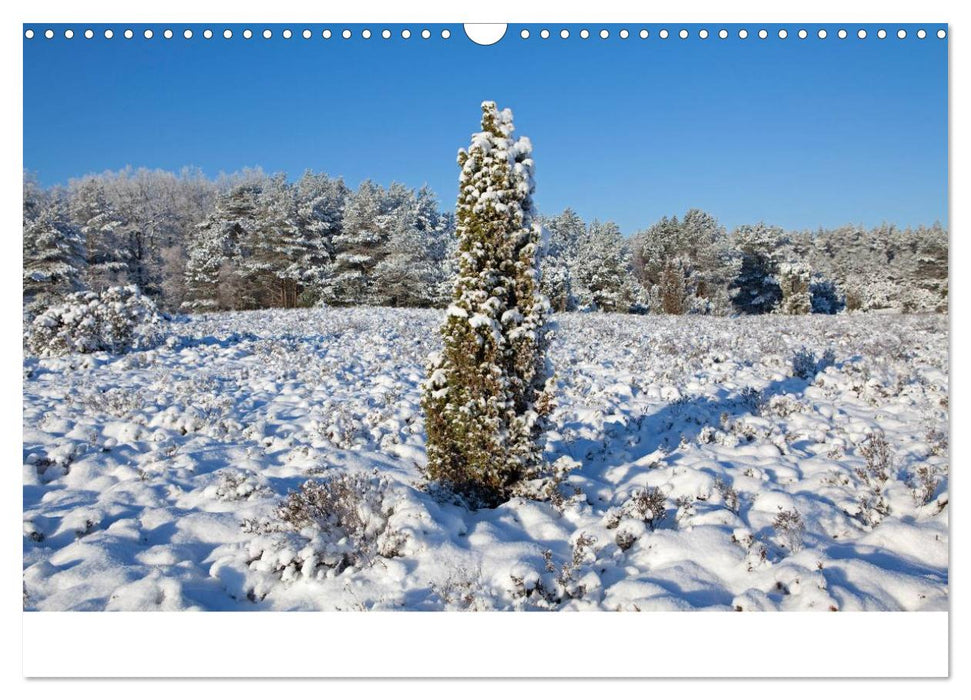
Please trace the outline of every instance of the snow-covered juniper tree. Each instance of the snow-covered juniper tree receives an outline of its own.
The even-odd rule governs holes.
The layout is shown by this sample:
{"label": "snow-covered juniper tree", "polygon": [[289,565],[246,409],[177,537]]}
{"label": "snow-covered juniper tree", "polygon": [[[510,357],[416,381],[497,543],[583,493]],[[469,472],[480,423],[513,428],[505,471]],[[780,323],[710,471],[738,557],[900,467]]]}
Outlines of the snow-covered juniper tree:
{"label": "snow-covered juniper tree", "polygon": [[499,111],[493,102],[482,103],[482,131],[473,135],[470,148],[459,152],[460,190],[456,207],[459,267],[452,298],[442,329],[443,349],[431,357],[421,399],[426,419],[428,464],[427,476],[469,499],[474,505],[495,505],[507,499],[518,482],[541,472],[544,428],[553,398],[553,378],[546,352],[552,333],[547,321],[549,303],[539,290],[537,259],[540,231],[534,220],[532,146],[527,138],[513,139],[513,117],[509,109]]}

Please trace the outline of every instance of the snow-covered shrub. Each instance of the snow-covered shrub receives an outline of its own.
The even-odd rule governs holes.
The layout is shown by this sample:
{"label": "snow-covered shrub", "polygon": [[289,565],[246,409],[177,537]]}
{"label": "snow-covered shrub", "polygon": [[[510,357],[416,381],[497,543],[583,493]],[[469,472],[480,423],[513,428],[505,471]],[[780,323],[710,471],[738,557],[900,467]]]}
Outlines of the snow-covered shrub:
{"label": "snow-covered shrub", "polygon": [[134,286],[108,288],[101,293],[79,292],[67,295],[62,303],[50,307],[38,315],[26,328],[24,341],[26,353],[38,356],[48,356],[105,351],[118,354],[133,350],[143,350],[157,346],[162,341],[165,319],[153,302]]}
{"label": "snow-covered shrub", "polygon": [[564,494],[563,487],[570,473],[580,467],[580,463],[570,457],[564,455],[548,466],[539,478],[521,482],[512,490],[514,495],[538,501],[548,501],[557,511],[562,513],[568,504],[575,501],[582,496],[582,491],[575,486],[570,495]]}
{"label": "snow-covered shrub", "polygon": [[679,527],[683,527],[690,523],[690,519],[696,515],[696,507],[697,498],[694,496],[684,495],[679,497],[675,501],[676,510],[675,513],[675,520]]}
{"label": "snow-covered shrub", "polygon": [[269,494],[271,490],[259,481],[255,474],[249,472],[226,469],[220,472],[216,482],[206,490],[207,495],[222,501],[239,501],[248,500]]}
{"label": "snow-covered shrub", "polygon": [[432,590],[441,600],[446,610],[455,611],[483,611],[492,609],[492,605],[488,598],[483,595],[484,584],[481,569],[477,566],[470,567],[459,565],[448,570],[447,575],[442,579],[431,583]]}
{"label": "snow-covered shrub", "polygon": [[65,396],[66,400],[75,405],[82,407],[86,415],[96,415],[102,413],[117,418],[126,418],[145,406],[147,399],[146,392],[123,387],[104,388],[83,386]]}
{"label": "snow-covered shrub", "polygon": [[792,509],[790,510],[782,510],[776,516],[773,522],[773,526],[782,546],[794,553],[799,551],[802,547],[805,530],[805,525],[801,516],[797,510]]}
{"label": "snow-covered shrub", "polygon": [[817,358],[814,352],[804,347],[802,347],[794,353],[792,361],[792,370],[793,376],[801,379],[810,380],[817,374],[835,363],[835,353],[830,349],[826,350],[821,357]]}
{"label": "snow-covered shrub", "polygon": [[592,549],[596,539],[581,532],[573,543],[570,560],[563,562],[558,568],[554,562],[552,551],[547,549],[543,554],[546,570],[552,577],[552,581],[540,582],[540,589],[549,602],[558,603],[565,599],[576,599],[581,598],[587,593],[587,587],[584,583],[581,574],[582,569],[595,561],[596,557]]}
{"label": "snow-covered shrub", "polygon": [[721,479],[716,479],[714,486],[722,498],[722,503],[728,510],[737,515],[740,508],[740,499],[737,490],[731,485]]}
{"label": "snow-covered shrub", "polygon": [[279,573],[285,582],[301,576],[311,578],[330,570],[339,573],[349,567],[369,566],[377,557],[391,558],[399,555],[407,537],[390,523],[401,498],[386,479],[375,471],[371,473],[340,474],[304,482],[299,490],[290,493],[277,509],[274,520],[258,523],[247,521],[243,528],[259,535],[250,545],[251,567],[259,571]]}
{"label": "snow-covered shrub", "polygon": [[935,468],[929,465],[920,465],[915,469],[911,475],[909,483],[912,490],[912,494],[916,505],[921,506],[928,504],[934,499],[938,487],[942,480]]}
{"label": "snow-covered shrub", "polygon": [[791,415],[805,411],[805,406],[790,394],[773,395],[769,400],[763,409],[763,415],[770,415],[782,418],[786,418]]}
{"label": "snow-covered shrub", "polygon": [[[752,387],[745,387],[740,393],[740,399],[744,406],[746,406],[753,415],[760,415],[767,403],[767,400],[763,392]],[[728,418],[726,414],[722,422],[727,427],[729,427]]]}
{"label": "snow-covered shrub", "polygon": [[597,556],[593,548],[596,542],[595,538],[580,531],[578,536],[573,540],[569,558],[558,564],[551,549],[542,552],[545,571],[539,572],[529,567],[524,568],[518,567],[510,575],[512,586],[510,592],[514,600],[520,601],[517,607],[524,605],[545,610],[552,610],[571,600],[583,598],[589,591],[600,587],[601,583],[596,571]]}
{"label": "snow-covered shrub", "polygon": [[947,456],[949,448],[949,438],[947,433],[936,429],[930,429],[924,439],[931,444],[930,454],[936,456]]}
{"label": "snow-covered shrub", "polygon": [[666,516],[666,498],[663,492],[657,487],[649,487],[635,490],[619,509],[609,512],[606,517],[606,528],[611,529],[617,528],[624,519],[632,519],[646,523],[653,532]]}
{"label": "snow-covered shrub", "polygon": [[883,483],[889,479],[894,468],[894,456],[888,441],[882,432],[875,432],[870,434],[860,447],[860,454],[864,457],[865,467],[857,470],[857,474],[868,483]]}
{"label": "snow-covered shrub", "polygon": [[859,501],[860,510],[857,516],[864,524],[873,527],[880,523],[892,511],[885,494],[886,484],[892,477],[895,467],[895,458],[888,441],[882,432],[875,432],[870,434],[862,444],[859,450],[865,461],[864,466],[856,469],[855,473],[862,483],[864,492]]}
{"label": "snow-covered shrub", "polygon": [[619,528],[615,536],[615,543],[621,551],[625,551],[631,548],[638,538],[636,532],[628,528]]}
{"label": "snow-covered shrub", "polygon": [[792,376],[802,379],[812,379],[816,374],[816,355],[813,351],[806,348],[799,348],[792,357]]}

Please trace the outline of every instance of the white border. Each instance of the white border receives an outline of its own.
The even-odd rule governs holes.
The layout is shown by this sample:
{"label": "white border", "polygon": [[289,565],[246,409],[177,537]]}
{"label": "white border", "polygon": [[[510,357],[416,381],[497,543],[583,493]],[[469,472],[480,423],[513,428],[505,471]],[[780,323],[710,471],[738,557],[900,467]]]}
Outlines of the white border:
{"label": "white border", "polygon": [[[18,449],[21,440],[18,354],[20,255],[14,234],[10,252],[2,257],[3,315],[10,329],[0,365],[8,382],[0,428],[7,451],[3,540],[9,570],[3,591],[5,629],[12,633],[23,625],[23,672],[32,675],[147,675],[166,676],[200,672],[210,675],[323,675],[322,668],[334,675],[491,675],[701,676],[939,675],[946,672],[946,614],[899,613],[827,614],[781,613],[730,614],[698,613],[623,615],[578,613],[555,616],[532,614],[342,613],[338,615],[287,613],[128,614],[19,613],[21,548]],[[18,109],[7,111],[9,141],[3,168],[4,219],[9,233],[18,230],[22,149],[22,22],[197,22],[217,19],[227,23],[305,21],[349,22],[540,21],[608,23],[619,22],[849,22],[950,22],[951,80],[963,75],[958,3],[893,0],[876,5],[827,0],[804,4],[738,0],[649,4],[600,1],[585,6],[498,0],[463,7],[453,2],[294,3],[278,2],[249,7],[184,0],[148,3],[48,0],[42,4],[16,7],[14,21],[4,23],[5,92]],[[967,372],[959,362],[952,363],[952,425],[962,425]],[[964,144],[952,129],[951,191],[960,192]],[[955,274],[951,281],[951,308],[963,316],[968,306],[966,284]],[[951,238],[951,269],[963,270],[968,245],[961,234]],[[961,559],[951,557],[952,615],[957,615],[960,599],[954,585],[964,570]],[[952,323],[952,358],[961,358],[965,347],[962,323]],[[960,123],[966,95],[952,87],[951,124]],[[961,433],[952,434],[952,463],[960,465],[966,452]],[[951,231],[961,231],[961,197],[952,197]],[[63,695],[64,687],[30,685],[30,696]],[[266,694],[266,686],[235,686],[234,695]],[[13,652],[2,656],[7,677],[18,675]],[[786,697],[816,695],[823,689],[803,686],[799,693],[787,686]],[[897,688],[912,696],[914,687],[904,683],[875,693],[882,699]],[[955,625],[953,643],[960,649],[960,626]],[[952,541],[965,542],[961,533],[952,530]],[[107,685],[118,693],[129,685]]]}
{"label": "white border", "polygon": [[947,675],[947,613],[732,613],[704,612],[642,613],[445,613],[423,612],[328,613],[175,613],[31,613],[24,615],[24,647],[24,672],[26,676],[94,677],[109,676],[243,676],[408,678],[434,676],[457,678],[602,677],[688,677],[729,678],[756,674],[765,677],[910,677]]}

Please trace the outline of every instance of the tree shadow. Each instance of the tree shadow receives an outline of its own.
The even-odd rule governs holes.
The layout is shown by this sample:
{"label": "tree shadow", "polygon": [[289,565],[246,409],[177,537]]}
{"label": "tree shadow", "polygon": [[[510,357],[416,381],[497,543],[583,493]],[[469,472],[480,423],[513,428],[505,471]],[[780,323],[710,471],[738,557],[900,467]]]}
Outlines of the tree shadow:
{"label": "tree shadow", "polygon": [[[771,383],[761,391],[734,392],[721,388],[712,396],[688,397],[668,404],[653,412],[632,416],[625,431],[628,443],[625,449],[607,449],[611,437],[608,430],[608,443],[586,438],[573,441],[568,451],[586,466],[592,461],[599,473],[584,472],[587,477],[602,477],[605,471],[626,465],[633,469],[639,469],[638,462],[657,452],[671,452],[683,441],[695,441],[706,427],[718,428],[724,418],[730,420],[749,415],[758,415],[763,407],[775,396],[787,394],[800,395],[810,384],[813,378],[788,377]],[[602,462],[585,456],[602,454]]]}

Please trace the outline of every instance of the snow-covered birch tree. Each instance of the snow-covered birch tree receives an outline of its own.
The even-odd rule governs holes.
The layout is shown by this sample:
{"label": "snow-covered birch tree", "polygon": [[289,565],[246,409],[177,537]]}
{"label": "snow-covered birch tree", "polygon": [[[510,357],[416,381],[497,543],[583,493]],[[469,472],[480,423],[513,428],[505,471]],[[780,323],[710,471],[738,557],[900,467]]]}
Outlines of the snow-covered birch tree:
{"label": "snow-covered birch tree", "polygon": [[540,233],[531,199],[534,191],[532,149],[528,138],[515,138],[512,111],[498,110],[494,102],[482,103],[482,131],[473,135],[470,148],[459,152],[460,188],[457,204],[458,274],[442,330],[443,349],[430,359],[422,400],[426,421],[428,463],[426,475],[467,498],[474,505],[495,505],[507,499],[516,483],[541,471],[545,420],[552,407],[553,378],[546,352],[552,333],[547,321],[549,303],[540,292],[537,258]]}

